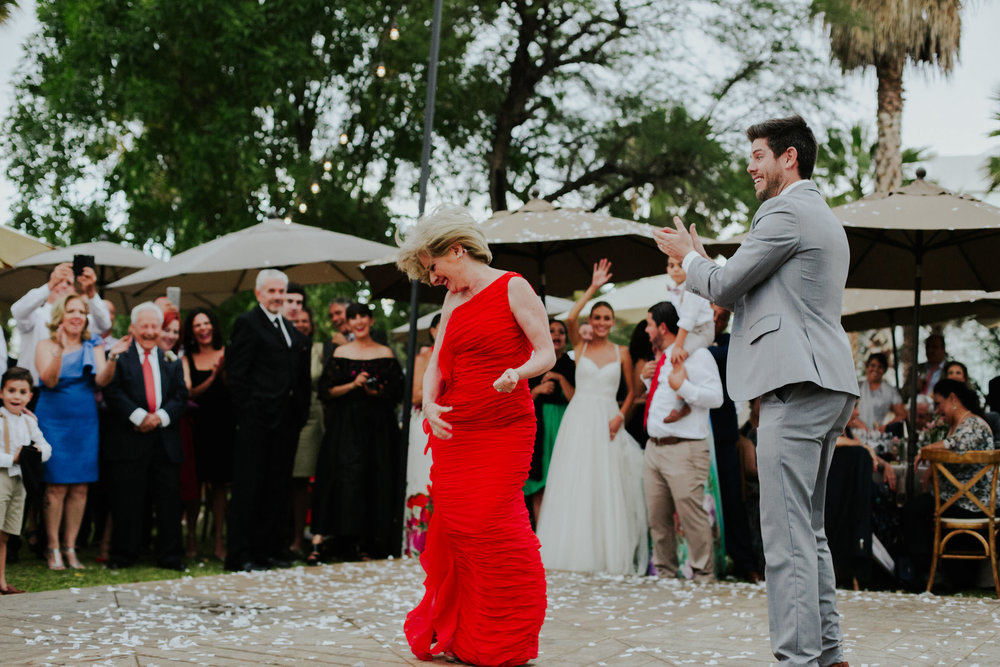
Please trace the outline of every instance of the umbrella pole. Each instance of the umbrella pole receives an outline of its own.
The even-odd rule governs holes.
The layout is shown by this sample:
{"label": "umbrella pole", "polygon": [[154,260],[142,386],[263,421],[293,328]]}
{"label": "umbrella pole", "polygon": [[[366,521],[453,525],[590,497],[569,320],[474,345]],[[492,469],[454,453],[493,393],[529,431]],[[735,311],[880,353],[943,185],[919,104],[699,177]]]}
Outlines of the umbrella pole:
{"label": "umbrella pole", "polygon": [[546,308],[547,313],[546,294],[546,280],[544,260],[540,251],[536,258],[539,277],[539,284],[538,295],[541,299],[543,304]]}
{"label": "umbrella pole", "polygon": [[907,498],[913,498],[916,485],[916,473],[909,464],[917,454],[918,436],[916,422],[916,407],[917,401],[919,332],[920,318],[920,302],[922,281],[923,231],[916,231],[915,261],[913,332],[913,346],[911,360],[910,387],[910,412],[908,418],[909,425],[907,442],[901,458],[905,467],[906,491]]}
{"label": "umbrella pole", "polygon": [[901,361],[896,338],[897,326],[893,323],[890,328],[893,356],[893,362],[895,378],[895,386],[900,389],[902,386],[900,375]]}
{"label": "umbrella pole", "polygon": [[[423,216],[426,203],[426,196],[435,105],[442,10],[442,0],[435,0],[433,8],[425,113],[418,208],[419,216]],[[405,496],[410,417],[412,406],[413,377],[415,364],[418,311],[420,282],[413,279],[411,287],[406,369],[404,384],[402,423],[401,464],[399,470],[400,488],[405,490],[398,506],[402,507]]]}

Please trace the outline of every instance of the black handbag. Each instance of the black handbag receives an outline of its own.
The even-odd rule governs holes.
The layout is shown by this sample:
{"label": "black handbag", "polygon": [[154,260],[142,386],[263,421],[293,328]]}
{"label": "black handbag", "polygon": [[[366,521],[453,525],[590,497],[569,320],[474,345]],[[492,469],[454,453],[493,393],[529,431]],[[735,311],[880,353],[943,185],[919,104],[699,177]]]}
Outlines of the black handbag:
{"label": "black handbag", "polygon": [[[26,490],[28,504],[35,506],[41,506],[45,484],[40,450],[32,442],[28,446],[22,447],[18,459],[18,463],[21,470],[21,478]],[[6,453],[10,453],[10,436],[6,416],[3,414],[4,428],[4,448]]]}

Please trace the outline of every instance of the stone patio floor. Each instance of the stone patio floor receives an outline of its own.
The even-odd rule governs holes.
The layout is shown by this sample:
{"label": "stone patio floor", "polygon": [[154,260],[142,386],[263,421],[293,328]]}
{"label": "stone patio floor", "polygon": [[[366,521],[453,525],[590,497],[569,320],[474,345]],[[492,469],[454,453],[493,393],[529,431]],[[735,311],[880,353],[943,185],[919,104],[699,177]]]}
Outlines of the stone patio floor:
{"label": "stone patio floor", "polygon": [[[416,561],[405,559],[236,574],[0,597],[0,665],[272,665],[305,664],[366,666],[423,664],[410,654],[402,630],[403,618],[421,597],[423,573]],[[762,584],[720,583],[705,586],[641,577],[548,573],[549,604],[536,665],[761,665],[773,662],[769,649],[766,601]],[[887,593],[839,591],[838,600],[846,635],[845,650],[851,666],[1000,665],[1000,604],[996,600]]]}

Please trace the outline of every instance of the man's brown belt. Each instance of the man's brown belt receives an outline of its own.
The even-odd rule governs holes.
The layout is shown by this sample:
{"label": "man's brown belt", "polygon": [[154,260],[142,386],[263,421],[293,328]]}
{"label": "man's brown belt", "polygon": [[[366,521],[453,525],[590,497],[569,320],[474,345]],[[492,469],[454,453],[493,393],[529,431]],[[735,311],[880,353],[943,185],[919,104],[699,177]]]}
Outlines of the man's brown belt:
{"label": "man's brown belt", "polygon": [[667,445],[673,445],[678,443],[691,441],[691,439],[670,436],[668,437],[650,437],[649,439],[653,444],[658,446]]}

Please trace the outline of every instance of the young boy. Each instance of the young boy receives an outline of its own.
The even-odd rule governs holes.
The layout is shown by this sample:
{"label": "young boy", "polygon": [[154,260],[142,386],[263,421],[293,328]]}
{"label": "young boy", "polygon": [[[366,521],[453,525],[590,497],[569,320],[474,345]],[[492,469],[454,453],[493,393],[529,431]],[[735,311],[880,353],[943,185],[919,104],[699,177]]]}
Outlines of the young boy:
{"label": "young boy", "polygon": [[[682,364],[694,350],[710,346],[714,341],[714,314],[710,302],[696,294],[685,292],[686,273],[680,261],[668,258],[667,273],[677,287],[669,290],[667,300],[673,304],[678,314],[678,333],[671,352],[670,362],[673,367]],[[690,414],[690,407],[678,397],[678,405],[667,419],[670,423]]]}
{"label": "young boy", "polygon": [[0,409],[0,594],[12,594],[25,592],[7,584],[5,570],[8,535],[20,535],[26,493],[19,464],[21,453],[32,446],[40,452],[42,462],[48,460],[51,455],[51,447],[45,440],[34,417],[24,413],[31,398],[32,376],[28,370],[18,367],[11,367],[0,377],[0,395],[3,405]]}

